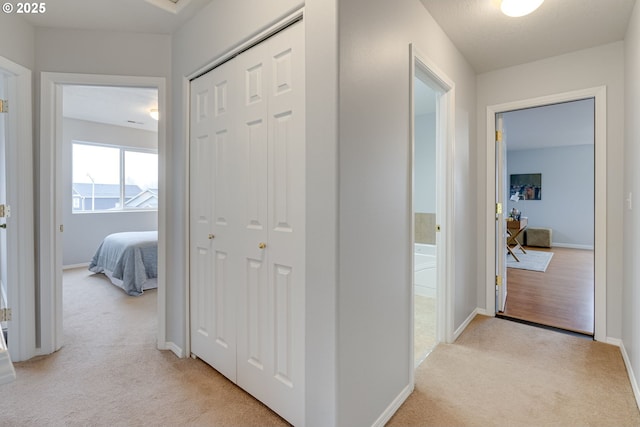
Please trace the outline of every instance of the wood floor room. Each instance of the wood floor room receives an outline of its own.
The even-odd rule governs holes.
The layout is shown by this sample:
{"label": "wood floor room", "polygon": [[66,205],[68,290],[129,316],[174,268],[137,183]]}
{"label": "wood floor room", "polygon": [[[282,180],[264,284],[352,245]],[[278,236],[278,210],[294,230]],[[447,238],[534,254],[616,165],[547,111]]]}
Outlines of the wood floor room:
{"label": "wood floor room", "polygon": [[507,279],[508,289],[505,310],[501,317],[517,319],[593,336],[594,330],[594,251],[588,250],[555,247],[551,248],[524,248],[528,250],[553,252],[552,258],[545,272],[507,268]]}

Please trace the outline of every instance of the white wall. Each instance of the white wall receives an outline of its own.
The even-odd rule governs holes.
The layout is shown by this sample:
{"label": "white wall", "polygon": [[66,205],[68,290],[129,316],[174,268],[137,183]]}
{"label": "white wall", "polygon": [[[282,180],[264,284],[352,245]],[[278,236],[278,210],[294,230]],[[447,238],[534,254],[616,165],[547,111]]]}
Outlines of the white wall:
{"label": "white wall", "polygon": [[[478,90],[477,109],[481,114],[485,114],[487,106],[605,85],[607,89],[607,278],[607,336],[617,338],[621,337],[621,326],[622,260],[623,256],[622,242],[623,170],[619,165],[623,164],[624,88],[624,42],[610,44],[482,74],[477,77]],[[495,172],[486,170],[487,155],[486,120],[483,116],[478,122],[478,156],[476,160],[478,169],[477,182],[486,181],[487,174]],[[486,258],[480,255],[486,253],[486,240],[482,235],[477,247],[478,261],[478,307],[486,307]],[[487,190],[484,186],[478,185],[479,206],[476,226],[483,231],[493,213],[486,210]]]}
{"label": "white wall", "polygon": [[[625,176],[624,195],[632,193],[633,211],[626,206],[621,208],[625,225],[623,258],[624,266],[622,297],[622,340],[632,368],[631,376],[637,380],[640,373],[640,286],[640,265],[637,260],[640,253],[640,205],[637,200],[640,195],[640,171],[638,167],[640,163],[640,122],[638,118],[640,114],[640,82],[637,78],[640,74],[640,4],[636,3],[626,34],[625,43],[625,129],[624,164]],[[635,388],[636,399],[640,398]]]}
{"label": "white wall", "polygon": [[435,142],[436,128],[435,123],[436,117],[435,113],[430,113],[416,116],[415,121],[415,142],[414,157],[415,169],[414,208],[415,212],[428,213],[436,213],[436,197],[435,193],[436,183],[436,146]]}
{"label": "white wall", "polygon": [[475,141],[475,73],[418,0],[395,2],[383,0],[352,0],[339,2],[340,66],[339,188],[340,236],[338,339],[338,424],[346,426],[371,425],[410,384],[410,335],[412,270],[410,183],[410,70],[409,43],[416,43],[418,49],[441,69],[456,85],[454,184],[455,188],[454,213],[456,249],[456,257],[453,261],[455,273],[455,327],[459,326],[476,307],[475,224],[470,219],[475,211]]}
{"label": "white wall", "polygon": [[63,239],[63,265],[67,266],[90,262],[98,246],[104,237],[111,233],[129,231],[142,231],[157,230],[157,212],[113,212],[73,214],[71,201],[72,163],[72,154],[71,150],[73,141],[92,142],[132,147],[157,149],[157,132],[149,131],[80,120],[65,118],[63,122],[63,164],[64,200],[68,201],[63,204],[63,219],[65,226],[65,231]]}
{"label": "white wall", "polygon": [[306,145],[307,211],[306,313],[306,417],[308,425],[326,426],[335,425],[338,401],[336,397],[336,339],[337,188],[337,0],[274,0],[267,3],[261,0],[242,0],[230,2],[213,2],[173,35],[173,77],[172,86],[175,112],[169,188],[176,200],[168,214],[172,244],[169,249],[168,258],[173,260],[169,274],[166,299],[173,302],[167,312],[167,338],[181,348],[186,346],[186,315],[185,310],[188,251],[186,225],[188,221],[186,207],[188,203],[187,180],[188,82],[186,78],[227,51],[304,5],[305,11],[306,47]]}
{"label": "white wall", "polygon": [[35,32],[34,28],[20,17],[13,14],[0,13],[0,55],[33,71],[35,60]]}
{"label": "white wall", "polygon": [[542,173],[542,200],[521,200],[517,202],[508,201],[506,212],[510,212],[513,207],[521,211],[522,216],[528,217],[528,227],[547,227],[552,229],[553,244],[586,249],[594,246],[594,144],[540,149],[509,151],[507,157],[507,181],[512,174]]}

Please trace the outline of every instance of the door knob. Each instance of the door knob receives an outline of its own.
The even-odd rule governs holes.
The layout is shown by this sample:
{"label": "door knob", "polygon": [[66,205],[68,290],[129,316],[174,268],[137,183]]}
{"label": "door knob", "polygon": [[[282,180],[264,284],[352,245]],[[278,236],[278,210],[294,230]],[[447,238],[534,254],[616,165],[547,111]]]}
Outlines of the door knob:
{"label": "door knob", "polygon": [[265,249],[266,247],[266,243],[262,242],[261,243],[260,242],[258,246],[259,248],[260,249]]}
{"label": "door knob", "polygon": [[215,238],[214,234],[208,234],[208,239],[211,240]]}
{"label": "door knob", "polygon": [[6,229],[7,228],[7,224],[6,223],[4,224],[0,224],[0,228]]}

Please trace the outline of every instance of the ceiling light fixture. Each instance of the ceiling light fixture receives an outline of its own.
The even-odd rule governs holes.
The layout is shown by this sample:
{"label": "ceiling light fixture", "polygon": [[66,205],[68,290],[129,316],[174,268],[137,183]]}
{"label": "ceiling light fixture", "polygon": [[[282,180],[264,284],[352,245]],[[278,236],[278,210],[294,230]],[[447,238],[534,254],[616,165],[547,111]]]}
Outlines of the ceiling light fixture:
{"label": "ceiling light fixture", "polygon": [[512,17],[519,17],[527,15],[531,13],[540,7],[544,0],[502,0],[500,7],[502,12],[506,15]]}
{"label": "ceiling light fixture", "polygon": [[155,120],[159,120],[159,113],[158,109],[151,109],[149,113],[151,117]]}

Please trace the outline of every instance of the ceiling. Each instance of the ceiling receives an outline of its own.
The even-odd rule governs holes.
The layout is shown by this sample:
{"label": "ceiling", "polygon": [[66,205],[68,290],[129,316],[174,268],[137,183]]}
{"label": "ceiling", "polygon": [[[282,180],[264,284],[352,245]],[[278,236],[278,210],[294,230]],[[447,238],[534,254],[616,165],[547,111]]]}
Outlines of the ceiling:
{"label": "ceiling", "polygon": [[211,0],[89,0],[53,0],[46,3],[46,12],[41,14],[28,14],[20,15],[31,24],[37,27],[45,27],[90,30],[117,31],[143,33],[171,34],[199,11],[211,2]]}
{"label": "ceiling", "polygon": [[503,114],[504,131],[507,151],[523,150],[576,145],[594,144],[594,99],[590,99],[556,104],[507,112]]}
{"label": "ceiling", "polygon": [[420,0],[477,73],[481,73],[592,47],[616,41],[623,40],[630,15],[636,0],[545,0],[538,10],[527,16],[518,18],[510,18],[502,14],[499,8],[499,0]]}
{"label": "ceiling", "polygon": [[157,89],[142,88],[66,85],[63,88],[63,117],[103,123],[157,132],[157,121],[151,118],[149,110],[158,108],[158,102]]}

